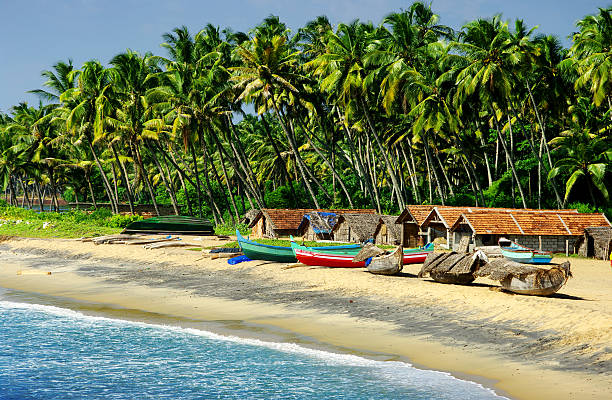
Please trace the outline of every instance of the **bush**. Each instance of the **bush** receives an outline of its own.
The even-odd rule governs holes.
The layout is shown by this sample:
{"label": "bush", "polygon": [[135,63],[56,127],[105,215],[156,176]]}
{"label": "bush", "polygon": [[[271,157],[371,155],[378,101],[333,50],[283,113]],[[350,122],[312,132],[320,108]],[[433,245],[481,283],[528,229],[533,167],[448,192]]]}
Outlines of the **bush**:
{"label": "bush", "polygon": [[247,235],[250,233],[250,229],[247,224],[241,223],[236,224],[228,223],[220,224],[216,226],[214,230],[216,235],[234,235],[237,228],[243,235]]}
{"label": "bush", "polygon": [[108,227],[115,228],[124,228],[128,225],[133,222],[138,221],[144,218],[140,216],[122,215],[113,215],[107,218],[106,219],[103,225]]}

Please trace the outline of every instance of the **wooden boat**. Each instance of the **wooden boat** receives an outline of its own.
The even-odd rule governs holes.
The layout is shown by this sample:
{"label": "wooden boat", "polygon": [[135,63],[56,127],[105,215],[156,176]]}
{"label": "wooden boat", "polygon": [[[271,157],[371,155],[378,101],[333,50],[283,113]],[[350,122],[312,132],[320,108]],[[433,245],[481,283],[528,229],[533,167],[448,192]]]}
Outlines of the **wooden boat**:
{"label": "wooden boat", "polygon": [[213,225],[209,220],[184,216],[160,216],[133,222],[126,227],[122,233],[127,234],[139,233],[154,234],[182,234],[205,235],[214,235]]}
{"label": "wooden boat", "polygon": [[[292,241],[292,247],[299,262],[307,265],[318,266],[323,266],[345,268],[366,267],[366,258],[354,262],[354,258],[359,253],[353,249],[344,250],[340,249],[318,248],[318,249],[301,246]],[[402,253],[402,265],[423,262],[427,256],[433,251],[434,246],[432,243],[422,247],[410,249],[404,249]]]}
{"label": "wooden boat", "polygon": [[398,273],[402,270],[403,266],[403,254],[402,247],[398,246],[394,251],[389,254],[376,256],[372,257],[370,262],[366,265],[367,269],[370,273],[384,275],[394,275]]}
{"label": "wooden boat", "polygon": [[531,249],[520,245],[505,238],[501,238],[498,243],[501,249],[502,255],[508,259],[519,263],[536,264],[549,264],[552,258],[552,253],[548,252]]}
{"label": "wooden boat", "polygon": [[300,263],[311,266],[321,266],[341,268],[362,268],[366,266],[366,259],[355,263],[353,260],[357,254],[354,250],[347,249],[346,251],[333,251],[311,248],[304,246],[302,246],[292,241],[291,246],[295,254],[295,256]]}
{"label": "wooden boat", "polygon": [[550,268],[542,268],[527,264],[522,264],[501,258],[497,259],[493,259],[484,267],[477,272],[477,276],[486,276],[491,279],[499,281],[504,290],[519,294],[530,295],[547,296],[556,293],[567,281],[572,275],[570,269],[570,263],[566,261],[562,264],[553,266]]}
{"label": "wooden boat", "polygon": [[[237,229],[236,233],[238,244],[244,255],[253,260],[264,260],[269,261],[284,262],[288,263],[297,261],[295,253],[291,247],[275,246],[258,243],[242,236]],[[353,245],[347,245],[320,247],[312,248],[316,250],[324,249],[331,252],[336,251],[352,251],[354,255],[363,247],[359,244],[355,244]]]}
{"label": "wooden boat", "polygon": [[468,284],[474,281],[476,277],[475,272],[481,267],[485,265],[488,260],[487,256],[481,250],[473,254],[469,254],[453,252],[435,253],[430,254],[425,261],[421,270],[418,275],[419,279],[429,275],[435,282],[455,284]]}
{"label": "wooden boat", "polygon": [[403,249],[403,265],[423,263],[426,259],[428,255],[434,251],[434,243],[429,243],[425,245],[417,248],[413,248]]}

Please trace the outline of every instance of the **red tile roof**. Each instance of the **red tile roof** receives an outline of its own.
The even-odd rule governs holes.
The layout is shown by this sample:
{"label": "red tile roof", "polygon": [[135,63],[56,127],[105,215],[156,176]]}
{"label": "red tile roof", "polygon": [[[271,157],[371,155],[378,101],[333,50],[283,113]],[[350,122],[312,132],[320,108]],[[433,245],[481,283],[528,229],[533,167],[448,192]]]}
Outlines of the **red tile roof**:
{"label": "red tile roof", "polygon": [[474,210],[462,214],[452,226],[451,231],[456,229],[462,224],[468,224],[475,234],[537,235],[548,236],[578,236],[584,234],[584,228],[594,226],[611,226],[603,214],[586,214],[561,210],[557,212],[537,210],[492,210]]}

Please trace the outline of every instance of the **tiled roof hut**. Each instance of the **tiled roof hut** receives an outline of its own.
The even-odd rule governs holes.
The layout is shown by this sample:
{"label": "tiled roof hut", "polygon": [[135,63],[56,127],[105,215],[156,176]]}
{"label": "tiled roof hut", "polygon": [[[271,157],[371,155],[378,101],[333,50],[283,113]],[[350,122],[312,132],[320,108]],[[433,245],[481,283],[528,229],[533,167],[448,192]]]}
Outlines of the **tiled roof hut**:
{"label": "tiled roof hut", "polygon": [[398,217],[395,222],[395,223],[399,225],[401,230],[401,245],[404,247],[416,247],[424,244],[424,242],[420,228],[421,223],[434,206],[425,205],[409,205]]}
{"label": "tiled roof hut", "polygon": [[598,226],[610,227],[610,223],[603,214],[590,214],[580,213],[570,210],[550,210],[472,209],[471,212],[464,212],[451,227],[453,249],[458,245],[462,237],[469,236],[474,246],[496,245],[500,237],[504,237],[527,247],[548,251],[572,253],[576,252],[584,235],[585,227]]}
{"label": "tiled roof hut", "polygon": [[336,225],[339,215],[333,212],[317,211],[313,211],[305,214],[299,229],[300,233],[306,240],[314,241],[319,240],[330,240],[333,227]]}

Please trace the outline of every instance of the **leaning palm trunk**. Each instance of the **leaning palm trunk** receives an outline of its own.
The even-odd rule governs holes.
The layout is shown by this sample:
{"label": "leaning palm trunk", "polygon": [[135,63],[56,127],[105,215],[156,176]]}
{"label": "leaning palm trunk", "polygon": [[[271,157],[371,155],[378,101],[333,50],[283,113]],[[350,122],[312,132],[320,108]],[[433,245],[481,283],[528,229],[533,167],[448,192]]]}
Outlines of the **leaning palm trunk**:
{"label": "leaning palm trunk", "polygon": [[130,209],[130,212],[133,216],[134,212],[133,193],[131,188],[129,182],[127,171],[124,164],[120,159],[114,143],[111,143],[111,148],[117,162],[120,166],[122,172],[123,182],[125,185],[128,198],[128,201]]}
{"label": "leaning palm trunk", "polygon": [[501,143],[511,170],[515,180],[522,200],[523,208],[527,208],[527,206],[522,186],[517,172],[515,166],[514,160],[509,151],[505,141],[501,133],[499,126],[499,122],[496,114],[493,109],[493,118],[495,123],[498,139],[500,143]]}
{"label": "leaning palm trunk", "polygon": [[152,158],[161,177],[165,187],[168,192],[170,196],[171,202],[175,215],[180,215],[178,205],[175,194],[174,189],[169,182],[169,177],[167,178],[165,173],[157,157],[149,143],[145,142],[146,147],[148,148],[152,155]]}
{"label": "leaning palm trunk", "polygon": [[393,170],[385,149],[382,144],[377,132],[372,121],[366,105],[362,96],[359,100],[366,119],[371,132],[378,146],[384,161],[390,178],[392,182],[393,188],[397,194],[399,208],[402,210],[405,208],[405,203],[403,195],[399,189],[399,184],[396,176]]}
{"label": "leaning palm trunk", "polygon": [[114,198],[112,194],[112,190],[109,182],[101,164],[94,149],[91,141],[87,138],[86,140],[90,150],[91,151],[102,178],[105,189],[111,205],[112,212],[117,214],[119,213],[118,208],[115,204]]}
{"label": "leaning palm trunk", "polygon": [[[300,124],[305,133],[305,136],[309,144],[315,151],[323,161],[325,165],[327,165],[332,173],[334,180],[337,180],[346,196],[350,206],[350,208],[354,208],[353,204],[352,199],[347,189],[343,180],[337,172],[332,164],[328,159],[313,142],[310,137],[310,133],[302,121],[299,121]],[[335,189],[334,191],[334,198],[335,196]]]}
{"label": "leaning palm trunk", "polygon": [[140,149],[138,144],[136,143],[134,147],[136,154],[138,165],[141,170],[145,182],[150,195],[151,199],[156,215],[159,216],[160,214],[155,195],[152,185],[150,181],[148,171],[144,167]]}
{"label": "leaning palm trunk", "polygon": [[548,296],[558,291],[567,281],[572,275],[570,269],[570,263],[567,261],[560,265],[556,265],[548,269],[537,267],[532,265],[522,264],[508,260],[504,258],[491,259],[492,260],[477,272],[477,276],[486,277],[500,282],[504,290],[510,291],[518,294]]}
{"label": "leaning palm trunk", "polygon": [[302,180],[306,187],[316,208],[319,209],[320,207],[313,190],[308,180],[304,171],[303,161],[300,155],[296,145],[292,140],[291,135],[285,122],[281,116],[273,96],[272,101],[273,107],[278,120],[283,130],[293,153],[296,159],[296,163],[298,166]]}

